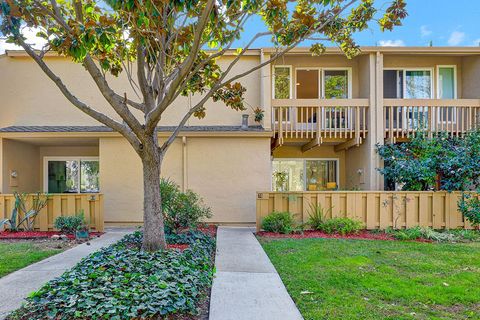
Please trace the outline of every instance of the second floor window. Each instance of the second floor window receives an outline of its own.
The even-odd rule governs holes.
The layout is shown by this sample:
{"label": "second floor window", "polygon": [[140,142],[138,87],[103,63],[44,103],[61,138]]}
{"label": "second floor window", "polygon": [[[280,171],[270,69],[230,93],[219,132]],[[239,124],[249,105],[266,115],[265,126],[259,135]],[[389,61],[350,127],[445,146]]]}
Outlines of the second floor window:
{"label": "second floor window", "polygon": [[401,99],[429,99],[433,97],[432,74],[432,70],[428,69],[411,69],[413,70],[405,69],[401,69],[397,70],[384,70],[384,98]]}
{"label": "second floor window", "polygon": [[273,66],[273,98],[276,99],[346,99],[351,98],[351,69],[347,68],[332,68],[310,67],[304,67],[294,68],[293,71],[291,66]]}

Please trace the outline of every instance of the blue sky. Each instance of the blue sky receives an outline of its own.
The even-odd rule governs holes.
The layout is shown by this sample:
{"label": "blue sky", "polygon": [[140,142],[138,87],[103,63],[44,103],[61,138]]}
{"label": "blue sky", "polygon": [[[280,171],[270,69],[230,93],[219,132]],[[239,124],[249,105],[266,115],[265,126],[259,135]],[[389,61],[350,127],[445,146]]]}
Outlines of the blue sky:
{"label": "blue sky", "polygon": [[[434,46],[478,46],[480,42],[480,1],[476,0],[406,0],[409,15],[404,21],[403,26],[397,28],[391,32],[381,32],[375,23],[372,23],[370,29],[356,35],[356,39],[358,44],[366,46],[385,45],[428,46],[431,40]],[[258,31],[263,28],[262,22],[259,18],[250,22],[245,35],[249,34],[249,37],[244,37],[238,42],[238,46],[244,46],[250,37]],[[256,47],[260,47],[271,46],[267,38],[256,42]],[[383,3],[388,2],[384,0]]]}
{"label": "blue sky", "polygon": [[[396,28],[393,32],[381,32],[376,24],[372,23],[370,29],[356,35],[357,43],[364,46],[382,45],[427,46],[432,41],[434,46],[478,46],[480,42],[480,0],[406,0],[409,15],[404,21],[404,25]],[[262,22],[257,16],[249,22],[242,39],[235,43],[236,47],[243,47],[253,35],[265,28]],[[267,47],[271,45],[267,37],[255,43],[255,47]],[[0,39],[0,55],[6,49],[15,49],[12,45],[7,44]],[[27,37],[32,38],[36,32],[27,32]],[[386,5],[387,0],[378,0]]]}

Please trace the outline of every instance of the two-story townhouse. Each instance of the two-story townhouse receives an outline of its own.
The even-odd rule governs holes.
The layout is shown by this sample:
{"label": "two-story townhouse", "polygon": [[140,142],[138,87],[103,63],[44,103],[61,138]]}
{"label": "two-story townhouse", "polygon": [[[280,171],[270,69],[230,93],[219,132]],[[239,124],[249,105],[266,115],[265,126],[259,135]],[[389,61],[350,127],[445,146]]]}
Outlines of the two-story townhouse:
{"label": "two-story townhouse", "polygon": [[[242,80],[247,89],[245,101],[250,119],[248,128],[241,128],[242,114],[228,109],[219,103],[208,103],[206,119],[191,119],[167,154],[162,174],[174,180],[184,189],[192,189],[200,193],[213,210],[212,222],[247,224],[255,222],[255,199],[257,191],[310,191],[346,189],[383,190],[384,182],[377,170],[382,164],[376,153],[376,144],[404,142],[415,130],[446,131],[452,134],[462,134],[476,126],[480,100],[480,48],[384,47],[364,47],[360,55],[348,61],[339,50],[330,47],[323,56],[312,56],[307,49],[297,48],[272,65],[264,67]],[[142,177],[140,160],[123,138],[72,107],[28,57],[22,51],[8,51],[0,60],[0,193],[9,193],[13,191],[63,193],[102,192],[105,200],[105,220],[107,224],[134,224],[142,222]],[[82,67],[63,58],[51,55],[46,59],[78,96],[97,108],[115,117]],[[162,120],[159,135],[165,138],[197,97],[179,98]],[[271,48],[249,51],[237,66],[237,71],[260,63],[275,51]],[[125,91],[130,98],[136,96],[127,79],[121,78],[108,79],[114,87]],[[253,108],[259,106],[266,111],[261,124],[253,122]],[[225,63],[233,57],[233,53],[222,58]]]}

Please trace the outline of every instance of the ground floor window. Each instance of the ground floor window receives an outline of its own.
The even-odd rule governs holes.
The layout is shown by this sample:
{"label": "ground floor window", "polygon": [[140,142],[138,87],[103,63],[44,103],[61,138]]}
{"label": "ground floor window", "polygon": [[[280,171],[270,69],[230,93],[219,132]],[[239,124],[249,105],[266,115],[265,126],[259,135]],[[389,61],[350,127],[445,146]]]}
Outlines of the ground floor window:
{"label": "ground floor window", "polygon": [[334,159],[274,159],[272,165],[272,189],[275,191],[313,191],[332,190],[338,188],[338,160]]}
{"label": "ground floor window", "polygon": [[99,163],[98,158],[92,157],[84,157],[80,158],[76,157],[63,157],[59,158],[47,157],[44,160],[44,190],[49,193],[95,193],[99,192]]}

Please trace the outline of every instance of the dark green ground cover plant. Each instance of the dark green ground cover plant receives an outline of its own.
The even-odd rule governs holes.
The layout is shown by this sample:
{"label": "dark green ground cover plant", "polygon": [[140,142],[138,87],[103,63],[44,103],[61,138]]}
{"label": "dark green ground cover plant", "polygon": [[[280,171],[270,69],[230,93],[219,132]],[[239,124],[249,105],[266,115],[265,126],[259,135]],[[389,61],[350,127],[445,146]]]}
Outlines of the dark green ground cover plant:
{"label": "dark green ground cover plant", "polygon": [[206,297],[206,291],[211,285],[213,274],[213,257],[215,246],[214,238],[199,231],[190,231],[183,234],[167,234],[167,242],[171,244],[190,244],[186,250],[163,250],[152,253],[141,250],[143,234],[138,232],[128,235],[117,243],[92,254],[61,276],[49,282],[39,290],[31,294],[22,308],[12,313],[8,319],[110,319],[155,318],[175,314],[196,314],[199,302]]}

